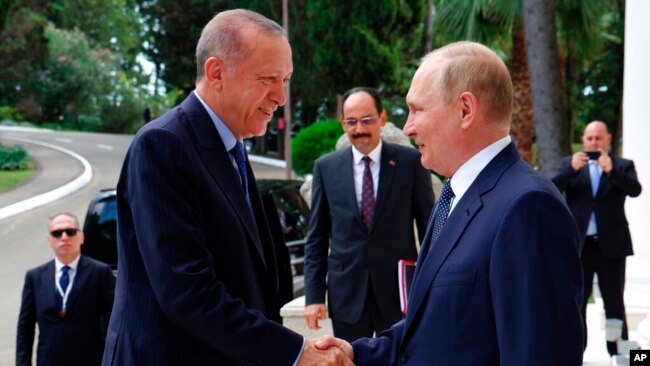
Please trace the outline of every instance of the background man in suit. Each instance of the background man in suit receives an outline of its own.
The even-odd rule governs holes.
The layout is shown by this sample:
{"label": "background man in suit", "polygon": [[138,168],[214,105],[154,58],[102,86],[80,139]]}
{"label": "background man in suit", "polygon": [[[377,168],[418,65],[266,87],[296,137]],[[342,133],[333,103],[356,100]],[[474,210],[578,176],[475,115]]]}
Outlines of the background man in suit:
{"label": "background man in suit", "polygon": [[[625,315],[624,294],[626,256],[633,254],[631,239],[624,208],[626,196],[635,197],[641,194],[642,187],[638,181],[633,161],[617,157],[608,153],[611,138],[606,124],[601,121],[593,121],[586,126],[582,139],[584,150],[591,153],[595,152],[600,155],[591,159],[586,152],[581,151],[562,159],[558,172],[553,181],[561,191],[565,193],[567,203],[578,225],[584,243],[581,256],[584,278],[584,291],[582,315],[585,320],[585,336],[586,334],[586,312],[587,302],[592,292],[594,274],[598,274],[598,281],[605,308],[606,318],[623,319],[622,339],[629,339]],[[612,356],[617,353],[616,342],[607,342],[608,351]]]}
{"label": "background man in suit", "polygon": [[415,219],[421,241],[433,204],[433,193],[430,173],[420,165],[418,152],[414,149],[384,142],[380,138],[380,130],[385,125],[387,117],[378,92],[372,88],[359,87],[350,90],[343,95],[342,126],[353,146],[327,155],[316,161],[313,175],[311,216],[305,256],[305,288],[306,300],[305,315],[309,328],[318,329],[318,321],[327,315],[328,308],[325,303],[326,291],[335,336],[351,341],[361,337],[372,337],[374,333],[387,329],[402,317],[398,290],[397,267],[399,259],[415,260],[417,256],[414,228]]}
{"label": "background man in suit", "polygon": [[59,213],[49,219],[47,240],[55,254],[55,259],[28,271],[25,278],[17,330],[16,365],[31,365],[36,322],[38,324],[39,336],[37,351],[37,365],[57,365],[88,366],[100,364],[104,346],[106,326],[110,317],[114,294],[115,280],[109,266],[80,254],[80,248],[84,241],[84,234],[80,231],[77,218],[69,213]]}
{"label": "background man in suit", "polygon": [[332,349],[323,352],[316,349],[310,341],[270,320],[277,307],[278,277],[271,236],[253,174],[242,144],[244,138],[263,135],[274,111],[286,102],[285,86],[293,71],[290,46],[283,29],[276,23],[256,13],[244,9],[220,12],[204,27],[197,46],[197,87],[180,105],[141,128],[135,137],[125,159],[117,188],[119,271],[114,312],[110,322],[103,365],[276,365],[350,363],[342,352]]}
{"label": "background man in suit", "polygon": [[429,365],[442,364],[491,366],[580,365],[582,361],[583,329],[580,315],[582,282],[579,254],[580,237],[571,214],[555,186],[520,159],[509,135],[512,100],[512,85],[508,70],[499,57],[488,48],[474,42],[458,42],[445,46],[427,55],[416,72],[406,99],[410,113],[403,132],[414,139],[422,155],[421,164],[451,179],[444,185],[420,251],[406,318],[375,339],[362,339],[353,343],[353,352],[343,341],[327,338],[317,343],[321,348],[335,344],[345,349],[358,365]]}

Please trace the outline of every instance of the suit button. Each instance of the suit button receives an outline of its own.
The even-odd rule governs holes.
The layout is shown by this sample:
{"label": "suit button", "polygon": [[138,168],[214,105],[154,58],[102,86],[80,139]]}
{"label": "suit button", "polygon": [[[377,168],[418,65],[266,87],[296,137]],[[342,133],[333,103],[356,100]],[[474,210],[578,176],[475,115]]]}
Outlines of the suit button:
{"label": "suit button", "polygon": [[407,353],[406,352],[402,352],[400,355],[400,362],[405,363],[408,361],[408,357],[409,358]]}

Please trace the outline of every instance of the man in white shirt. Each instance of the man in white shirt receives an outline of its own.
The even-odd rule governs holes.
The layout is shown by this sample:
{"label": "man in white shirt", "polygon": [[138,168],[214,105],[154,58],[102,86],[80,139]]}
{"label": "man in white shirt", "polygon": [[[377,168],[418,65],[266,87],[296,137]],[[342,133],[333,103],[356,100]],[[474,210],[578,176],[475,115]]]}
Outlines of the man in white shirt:
{"label": "man in white shirt", "polygon": [[69,213],[57,213],[49,219],[47,240],[55,255],[53,260],[30,270],[26,274],[17,331],[16,365],[31,365],[33,344],[35,335],[35,323],[39,326],[39,337],[37,351],[37,365],[100,365],[104,347],[106,327],[110,316],[114,297],[115,279],[109,266],[82,255],[79,250],[84,241],[84,235],[75,216]]}
{"label": "man in white shirt", "polygon": [[311,214],[307,243],[305,249],[305,291],[306,299],[305,318],[310,329],[319,329],[318,320],[330,315],[335,336],[351,341],[361,337],[368,337],[387,329],[403,317],[400,305],[397,269],[399,260],[415,260],[417,256],[415,222],[419,241],[423,237],[434,200],[430,173],[420,165],[420,153],[415,149],[385,142],[380,139],[380,132],[387,119],[379,94],[374,88],[360,87],[349,90],[343,97],[342,127],[352,143],[351,147],[334,152],[317,160],[314,167]]}

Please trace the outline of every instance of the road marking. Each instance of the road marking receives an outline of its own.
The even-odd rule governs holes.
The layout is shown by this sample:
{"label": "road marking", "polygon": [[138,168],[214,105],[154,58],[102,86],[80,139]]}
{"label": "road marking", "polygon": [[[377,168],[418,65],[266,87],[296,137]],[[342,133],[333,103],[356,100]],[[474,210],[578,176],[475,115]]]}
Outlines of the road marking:
{"label": "road marking", "polygon": [[54,140],[67,143],[72,143],[72,140],[67,138],[57,138]]}
{"label": "road marking", "polygon": [[0,208],[0,220],[16,214],[21,213],[64,197],[80,189],[86,185],[91,181],[93,175],[90,163],[82,156],[75,152],[56,145],[47,143],[40,141],[22,138],[12,137],[6,137],[7,139],[21,141],[46,147],[65,153],[80,161],[84,168],[84,172],[72,181],[50,191],[16,203]]}
{"label": "road marking", "polygon": [[98,144],[97,143],[97,148],[108,150],[114,150],[114,147],[112,145]]}

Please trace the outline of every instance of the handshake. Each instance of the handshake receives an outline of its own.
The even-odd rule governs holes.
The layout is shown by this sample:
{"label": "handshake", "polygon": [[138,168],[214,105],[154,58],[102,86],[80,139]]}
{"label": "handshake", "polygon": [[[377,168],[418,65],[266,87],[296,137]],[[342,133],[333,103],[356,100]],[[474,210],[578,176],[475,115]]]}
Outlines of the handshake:
{"label": "handshake", "polygon": [[325,336],[315,340],[306,340],[303,352],[297,364],[298,366],[309,365],[346,365],[344,366],[354,365],[353,360],[353,350],[351,344],[344,340],[329,336]]}

